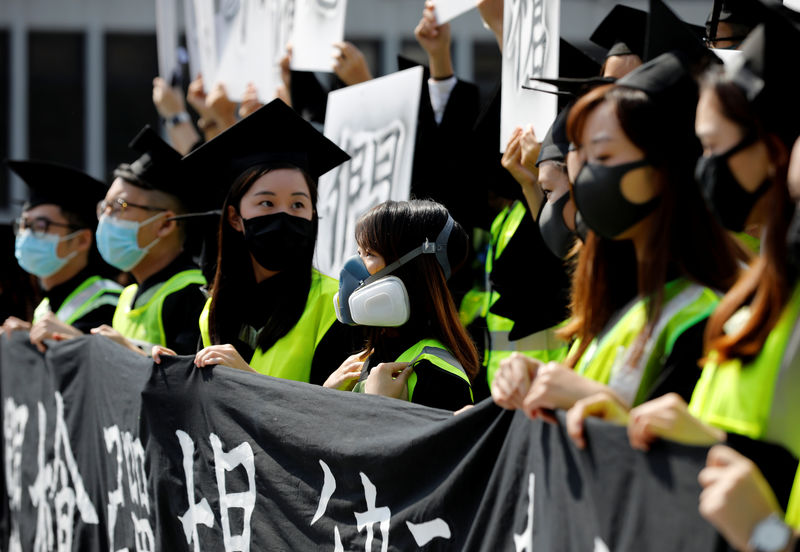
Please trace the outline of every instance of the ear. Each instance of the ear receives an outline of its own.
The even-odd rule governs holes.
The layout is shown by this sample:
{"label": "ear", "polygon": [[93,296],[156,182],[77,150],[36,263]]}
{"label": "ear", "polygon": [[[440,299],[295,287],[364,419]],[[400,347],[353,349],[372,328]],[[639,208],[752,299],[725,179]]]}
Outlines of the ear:
{"label": "ear", "polygon": [[80,252],[89,250],[91,247],[94,233],[91,229],[87,228],[82,230],[75,238],[76,242],[76,249]]}
{"label": "ear", "polygon": [[772,178],[781,171],[785,171],[789,164],[790,152],[785,144],[777,135],[770,133],[767,137],[767,144],[770,152],[769,159],[769,176]]}
{"label": "ear", "polygon": [[164,218],[160,220],[159,226],[157,231],[157,235],[162,238],[170,234],[177,229],[178,222],[170,219],[177,214],[171,210],[164,211],[164,212]]}
{"label": "ear", "polygon": [[244,231],[243,226],[242,217],[232,205],[228,205],[226,214],[228,223],[232,228],[238,232],[243,233]]}

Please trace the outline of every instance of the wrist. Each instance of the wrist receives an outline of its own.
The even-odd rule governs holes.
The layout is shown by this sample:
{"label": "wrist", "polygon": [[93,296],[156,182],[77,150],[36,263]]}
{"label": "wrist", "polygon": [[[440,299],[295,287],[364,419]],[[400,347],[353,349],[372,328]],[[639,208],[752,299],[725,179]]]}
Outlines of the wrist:
{"label": "wrist", "polygon": [[164,117],[164,123],[167,129],[169,129],[177,125],[185,123],[191,122],[191,118],[187,111],[181,111],[169,117]]}
{"label": "wrist", "polygon": [[756,552],[781,552],[788,549],[793,536],[793,531],[778,514],[773,513],[768,516],[757,523],[752,532],[746,549]]}
{"label": "wrist", "polygon": [[430,72],[431,78],[435,80],[445,80],[454,76],[454,69],[452,63],[447,55],[447,59],[438,59],[433,56],[429,57]]}

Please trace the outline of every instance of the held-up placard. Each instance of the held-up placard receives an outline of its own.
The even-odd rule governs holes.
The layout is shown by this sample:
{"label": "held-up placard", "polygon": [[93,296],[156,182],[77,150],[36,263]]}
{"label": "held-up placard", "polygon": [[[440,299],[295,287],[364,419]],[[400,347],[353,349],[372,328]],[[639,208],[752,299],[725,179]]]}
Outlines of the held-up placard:
{"label": "held-up placard", "polygon": [[292,47],[291,68],[295,70],[310,71],[332,72],[334,49],[333,44],[344,40],[344,32],[346,8],[346,0],[295,0],[295,12],[291,43]]}
{"label": "held-up placard", "polygon": [[390,199],[405,200],[409,199],[417,123],[423,75],[422,66],[410,69],[332,92],[328,96],[324,134],[351,155],[352,159],[321,177],[319,185],[319,230],[316,253],[316,266],[324,273],[337,278],[345,260],[356,253],[355,224],[359,217],[372,207]]}
{"label": "held-up placard", "polygon": [[[542,140],[557,114],[557,97],[553,94],[522,89],[523,85],[528,85],[531,77],[554,78],[558,76],[560,10],[560,0],[505,0],[502,76],[500,151],[504,151],[515,127],[525,127],[532,123],[536,137]],[[539,89],[548,85],[537,85]]]}

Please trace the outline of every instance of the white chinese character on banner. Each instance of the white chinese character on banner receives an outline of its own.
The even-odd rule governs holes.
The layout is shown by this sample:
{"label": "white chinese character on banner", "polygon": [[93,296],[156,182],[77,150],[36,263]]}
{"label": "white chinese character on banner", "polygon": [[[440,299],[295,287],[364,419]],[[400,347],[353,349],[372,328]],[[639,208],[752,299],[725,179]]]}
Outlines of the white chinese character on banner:
{"label": "white chinese character on banner", "polygon": [[[107,507],[109,548],[112,552],[128,552],[128,548],[116,549],[115,544],[117,528],[117,523],[120,518],[120,509],[126,506],[124,495],[123,473],[127,473],[127,487],[131,501],[130,510],[136,552],[154,551],[154,537],[149,518],[150,507],[144,468],[144,451],[139,438],[134,438],[130,431],[120,432],[119,427],[115,425],[102,429],[108,454],[113,456],[116,466],[115,488],[108,493],[108,503]],[[139,519],[135,513],[137,508],[143,517]]]}
{"label": "white chinese character on banner", "polygon": [[22,491],[21,475],[22,455],[22,450],[29,414],[28,407],[24,404],[17,406],[13,398],[7,398],[3,414],[4,461],[5,478],[9,507],[10,521],[9,552],[21,552],[21,547],[19,529],[19,513],[21,509]]}
{"label": "white chinese character on banner", "polygon": [[[220,516],[223,533],[224,548],[226,552],[249,552],[251,537],[251,520],[255,507],[256,498],[254,454],[249,443],[244,442],[228,452],[224,452],[222,442],[216,434],[211,433],[209,437],[213,453],[216,479],[219,496]],[[183,466],[187,490],[188,510],[178,518],[182,524],[188,544],[193,544],[196,552],[200,550],[197,526],[213,527],[215,518],[206,498],[202,498],[199,502],[195,502],[195,493],[193,463],[195,447],[194,442],[187,433],[176,430],[183,456]],[[246,491],[233,493],[227,491],[226,474],[241,466],[246,471],[248,486]],[[243,525],[241,534],[232,535],[229,511],[240,508],[243,512]]]}
{"label": "white chinese character on banner", "polygon": [[[73,543],[74,515],[76,507],[82,521],[87,524],[97,524],[99,520],[96,510],[87,493],[72,450],[67,426],[64,417],[63,395],[56,391],[55,396],[56,413],[54,443],[54,456],[52,462],[45,464],[46,412],[42,403],[38,403],[39,425],[39,444],[37,458],[38,472],[33,484],[28,488],[33,505],[37,510],[37,522],[34,544],[34,552],[53,550],[54,539],[57,551],[71,551]],[[52,525],[55,518],[56,534],[53,536]]]}
{"label": "white chinese character on banner", "polygon": [[[385,506],[377,507],[377,488],[363,472],[359,472],[364,491],[367,508],[364,512],[353,512],[356,522],[356,528],[359,533],[366,529],[365,552],[371,552],[374,535],[374,525],[378,524],[381,537],[381,552],[387,552],[389,544],[389,536],[391,521],[391,509]],[[406,524],[417,545],[421,547],[425,545],[435,538],[443,538],[448,540],[452,537],[448,524],[440,518],[417,524],[407,521]],[[336,481],[328,465],[324,461],[318,460],[323,472],[323,485],[318,506],[310,525],[314,525],[325,513],[330,499],[336,488]],[[334,525],[334,552],[344,552],[339,527]]]}

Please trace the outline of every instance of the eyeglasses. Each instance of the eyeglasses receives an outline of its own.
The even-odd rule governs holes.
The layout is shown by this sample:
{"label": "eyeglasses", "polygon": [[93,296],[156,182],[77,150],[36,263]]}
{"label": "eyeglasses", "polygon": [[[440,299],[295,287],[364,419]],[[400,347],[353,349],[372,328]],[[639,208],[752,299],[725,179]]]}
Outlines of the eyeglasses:
{"label": "eyeglasses", "polygon": [[118,216],[119,213],[124,213],[129,208],[136,208],[149,211],[166,211],[166,208],[156,207],[131,203],[119,197],[111,201],[101,200],[97,205],[97,210],[96,210],[98,219],[109,210],[110,210],[112,216]]}
{"label": "eyeglasses", "polygon": [[[737,35],[735,36],[709,38],[711,37],[704,37],[703,41],[707,47],[711,48],[720,49],[736,49],[747,36],[741,36]],[[732,44],[723,48],[718,48],[717,44],[720,42],[732,42]]]}
{"label": "eyeglasses", "polygon": [[77,230],[81,227],[72,224],[55,222],[45,217],[38,217],[33,219],[29,219],[24,217],[20,217],[14,221],[13,226],[14,235],[19,235],[19,233],[27,229],[31,230],[33,234],[40,237],[48,233],[51,226],[63,227]]}

